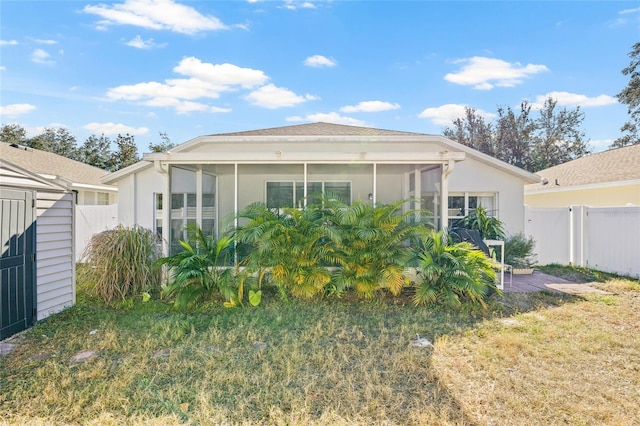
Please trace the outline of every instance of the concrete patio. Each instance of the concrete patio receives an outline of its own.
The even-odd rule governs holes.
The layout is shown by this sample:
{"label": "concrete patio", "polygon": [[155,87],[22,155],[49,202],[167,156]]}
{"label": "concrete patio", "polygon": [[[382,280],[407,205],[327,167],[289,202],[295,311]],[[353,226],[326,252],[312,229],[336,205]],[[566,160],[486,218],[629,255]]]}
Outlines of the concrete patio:
{"label": "concrete patio", "polygon": [[544,290],[554,292],[559,292],[571,294],[582,294],[589,293],[608,294],[607,292],[591,286],[587,283],[575,283],[535,270],[533,274],[525,275],[513,275],[513,279],[511,285],[509,285],[509,275],[505,273],[505,281],[504,292],[519,292],[523,293],[540,291]]}

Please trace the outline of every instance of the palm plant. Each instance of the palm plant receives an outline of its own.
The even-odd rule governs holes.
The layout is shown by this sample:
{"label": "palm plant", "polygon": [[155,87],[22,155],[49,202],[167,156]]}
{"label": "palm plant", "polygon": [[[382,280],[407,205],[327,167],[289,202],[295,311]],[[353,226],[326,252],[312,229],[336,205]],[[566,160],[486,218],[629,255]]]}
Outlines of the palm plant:
{"label": "palm plant", "polygon": [[416,284],[416,290],[413,301],[417,305],[441,303],[451,307],[459,306],[464,300],[484,305],[484,300],[492,291],[499,292],[496,285],[495,261],[467,242],[453,243],[448,235],[441,231],[433,233],[421,241],[416,248],[419,275],[423,277],[422,281]]}
{"label": "palm plant", "polygon": [[497,218],[489,215],[487,210],[483,206],[479,206],[465,217],[458,221],[457,226],[478,231],[483,239],[495,239],[504,240],[505,234],[502,222]]}
{"label": "palm plant", "polygon": [[325,287],[331,281],[331,274],[327,266],[332,258],[331,249],[326,238],[326,230],[323,224],[323,210],[318,206],[310,206],[304,209],[285,208],[280,212],[269,208],[263,203],[253,203],[239,213],[239,217],[248,222],[236,230],[235,235],[238,242],[249,247],[248,254],[241,261],[241,266],[246,266],[249,271],[257,272],[260,284],[267,272],[283,297],[289,292],[297,297],[310,298],[323,292]]}
{"label": "palm plant", "polygon": [[178,242],[184,250],[172,256],[160,259],[157,263],[168,266],[171,279],[164,291],[167,296],[175,296],[175,307],[183,307],[191,305],[211,295],[215,289],[226,300],[235,300],[235,272],[232,266],[233,246],[231,236],[222,236],[216,240],[215,235],[205,235],[201,229],[195,224],[188,224],[187,229],[188,240]]}
{"label": "palm plant", "polygon": [[391,204],[372,206],[368,203],[359,201],[349,205],[333,200],[326,200],[327,212],[325,219],[330,226],[326,226],[328,234],[335,248],[332,261],[339,266],[333,277],[334,290],[339,293],[352,287],[361,296],[371,298],[377,290],[386,289],[396,296],[409,282],[403,270],[411,256],[410,243],[429,230],[429,224],[419,220],[413,220],[417,212],[413,211],[401,213],[401,208],[405,201],[401,200]]}

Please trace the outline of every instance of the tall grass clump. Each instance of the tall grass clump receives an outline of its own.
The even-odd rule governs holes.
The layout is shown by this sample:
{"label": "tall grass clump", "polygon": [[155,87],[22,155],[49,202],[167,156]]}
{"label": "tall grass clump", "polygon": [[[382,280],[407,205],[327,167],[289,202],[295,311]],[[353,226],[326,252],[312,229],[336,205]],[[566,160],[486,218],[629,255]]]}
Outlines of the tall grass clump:
{"label": "tall grass clump", "polygon": [[86,284],[87,290],[109,305],[115,300],[123,300],[147,292],[159,290],[162,278],[161,269],[156,263],[161,254],[158,237],[150,230],[142,227],[136,226],[130,228],[119,225],[115,228],[93,235],[83,255],[82,261],[86,263],[85,267],[80,269],[80,279]]}

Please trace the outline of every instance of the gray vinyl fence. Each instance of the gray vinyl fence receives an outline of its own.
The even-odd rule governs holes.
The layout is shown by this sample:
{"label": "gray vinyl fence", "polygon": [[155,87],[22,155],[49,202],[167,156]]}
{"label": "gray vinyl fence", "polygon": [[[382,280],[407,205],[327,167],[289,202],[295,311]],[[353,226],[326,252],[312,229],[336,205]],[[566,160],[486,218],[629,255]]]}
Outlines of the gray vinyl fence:
{"label": "gray vinyl fence", "polygon": [[602,207],[573,206],[565,208],[525,208],[525,234],[535,238],[538,264],[558,263],[586,267],[633,277],[640,277],[640,207]]}
{"label": "gray vinyl fence", "polygon": [[76,261],[80,261],[87,245],[93,235],[108,229],[114,228],[117,224],[117,204],[109,205],[76,205]]}

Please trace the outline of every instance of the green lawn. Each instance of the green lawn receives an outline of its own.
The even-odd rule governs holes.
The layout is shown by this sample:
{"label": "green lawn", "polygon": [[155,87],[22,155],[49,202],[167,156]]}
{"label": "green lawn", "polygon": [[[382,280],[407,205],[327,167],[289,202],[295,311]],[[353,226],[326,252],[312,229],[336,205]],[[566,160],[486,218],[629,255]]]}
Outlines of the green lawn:
{"label": "green lawn", "polygon": [[[617,294],[574,297],[544,293],[511,295],[490,301],[488,309],[467,308],[457,311],[412,306],[409,295],[372,301],[345,300],[280,302],[274,294],[266,294],[258,308],[227,309],[214,305],[180,313],[159,301],[114,309],[81,297],[77,306],[42,322],[14,341],[21,343],[12,354],[0,356],[0,423],[19,424],[378,424],[640,424],[640,284],[627,280],[614,280],[601,285]],[[411,344],[417,334],[432,340],[436,348],[417,348]],[[88,349],[96,355],[76,362],[72,357]]]}

